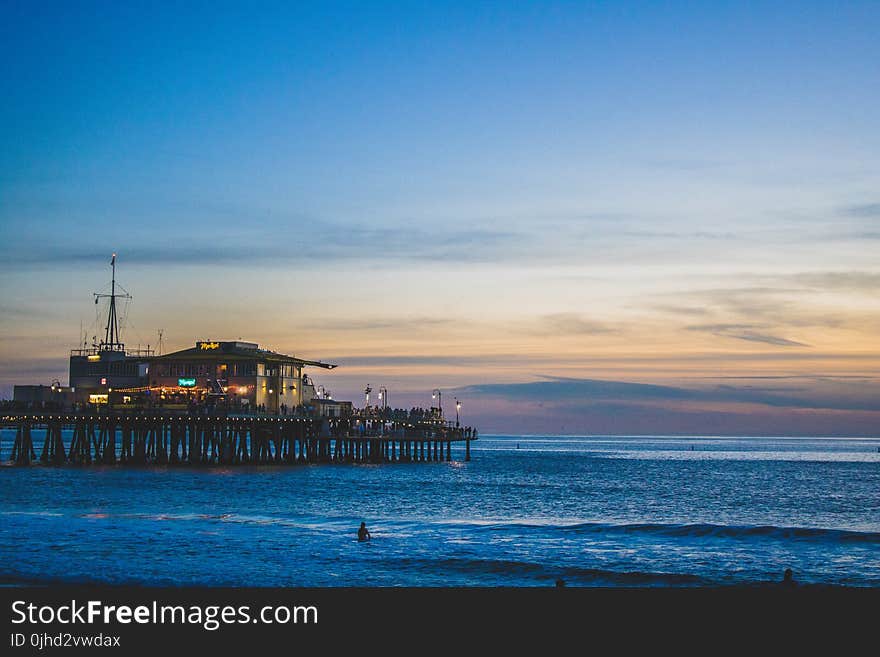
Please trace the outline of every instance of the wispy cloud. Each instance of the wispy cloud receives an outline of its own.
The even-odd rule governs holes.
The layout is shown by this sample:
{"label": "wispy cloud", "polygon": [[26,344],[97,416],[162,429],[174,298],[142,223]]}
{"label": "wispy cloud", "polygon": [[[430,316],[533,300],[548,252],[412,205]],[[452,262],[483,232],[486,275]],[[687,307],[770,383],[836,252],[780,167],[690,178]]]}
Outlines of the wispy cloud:
{"label": "wispy cloud", "polygon": [[812,287],[833,290],[840,290],[861,292],[875,294],[880,293],[880,273],[860,271],[833,271],[831,272],[816,272],[797,274],[792,277],[793,280]]}
{"label": "wispy cloud", "polygon": [[[719,319],[722,323],[707,323],[704,330],[698,326],[689,330],[730,331],[739,329],[752,332],[745,339],[756,339],[756,336],[772,337],[781,330],[789,330],[793,327],[803,328],[812,327],[832,328],[842,326],[848,320],[843,315],[817,311],[809,296],[814,292],[792,276],[778,277],[754,277],[774,284],[724,288],[715,288],[692,291],[682,290],[676,293],[666,293],[667,298],[675,298],[678,306],[682,300],[697,304],[706,310],[706,316]],[[784,342],[779,342],[780,346],[795,346]]]}
{"label": "wispy cloud", "polygon": [[811,345],[800,342],[776,336],[748,331],[743,331],[745,332],[724,334],[724,337],[728,337],[747,341],[763,343],[778,346],[807,347]]}
{"label": "wispy cloud", "polygon": [[859,204],[851,205],[843,209],[841,213],[846,216],[858,218],[876,218],[880,219],[880,203],[868,203],[864,204]]}
{"label": "wispy cloud", "polygon": [[614,332],[614,328],[602,322],[595,321],[576,313],[555,313],[542,316],[537,322],[537,326],[532,332],[543,335],[568,335],[572,336],[602,334]]}
{"label": "wispy cloud", "polygon": [[493,397],[516,400],[569,404],[588,404],[598,401],[628,403],[698,402],[705,404],[756,404],[779,408],[785,408],[860,411],[880,411],[880,382],[868,379],[858,384],[861,394],[854,393],[849,382],[827,390],[812,386],[766,387],[762,386],[721,384],[695,388],[616,381],[546,377],[550,380],[505,384],[481,384],[458,389],[459,394],[472,398]]}
{"label": "wispy cloud", "polygon": [[[811,362],[832,361],[845,361],[864,368],[874,368],[880,359],[877,353],[844,353],[787,350],[760,353],[718,352],[671,354],[579,354],[557,353],[533,354],[508,352],[488,355],[404,354],[392,354],[372,356],[329,354],[323,359],[349,366],[380,366],[387,365],[403,366],[446,365],[471,369],[502,365],[508,371],[512,363],[524,366],[532,371],[555,366],[562,362],[571,367],[588,368],[600,365],[604,368],[625,367],[673,368],[687,363],[704,364],[716,362],[721,359],[726,362],[759,363],[783,362],[796,364],[804,359]],[[717,378],[707,374],[707,378]]]}
{"label": "wispy cloud", "polygon": [[763,325],[737,324],[702,324],[684,327],[690,331],[707,332],[717,336],[786,347],[805,347],[810,346],[805,343],[763,332],[768,327]]}
{"label": "wispy cloud", "polygon": [[337,319],[332,319],[301,324],[301,328],[325,331],[342,332],[396,331],[408,331],[462,324],[463,320],[439,317],[391,317],[385,318],[347,319],[341,321]]}
{"label": "wispy cloud", "polygon": [[22,306],[18,307],[4,304],[0,306],[0,321],[13,319],[17,320],[22,319],[43,319],[52,317],[52,313],[46,307],[42,308],[26,307]]}
{"label": "wispy cloud", "polygon": [[[753,232],[739,228],[714,230],[711,225],[694,231],[678,216],[655,216],[648,212],[587,212],[546,216],[539,211],[529,215],[490,216],[469,220],[459,217],[429,222],[422,220],[368,220],[357,217],[311,217],[292,212],[273,212],[261,207],[236,207],[215,211],[210,203],[193,221],[183,217],[172,225],[165,219],[154,219],[163,229],[150,231],[138,226],[120,240],[118,232],[84,241],[80,236],[60,231],[41,233],[38,226],[29,232],[30,242],[15,234],[0,247],[0,268],[22,267],[55,268],[101,262],[117,248],[126,262],[143,266],[257,266],[312,267],[315,263],[358,262],[366,266],[379,262],[469,263],[516,263],[520,266],[580,264],[587,248],[594,262],[617,262],[621,252],[650,261],[668,261],[680,252],[696,256],[716,246],[747,243],[755,239]],[[772,239],[790,240],[790,235],[781,233]],[[220,217],[213,225],[204,215]],[[145,217],[142,225],[153,225],[154,221]],[[159,238],[173,232],[174,239]]]}
{"label": "wispy cloud", "polygon": [[318,262],[348,261],[371,262],[375,260],[473,262],[502,260],[524,250],[529,237],[522,233],[476,226],[467,229],[441,228],[434,230],[409,226],[372,228],[359,224],[346,224],[316,221],[304,221],[267,233],[256,231],[236,239],[214,240],[209,243],[194,244],[185,239],[171,244],[166,240],[154,243],[147,237],[139,238],[136,245],[110,243],[85,246],[77,243],[44,241],[37,250],[10,243],[0,248],[0,268],[29,266],[53,268],[97,263],[108,259],[110,253],[118,249],[125,262],[143,266],[228,266],[232,265],[297,267]]}
{"label": "wispy cloud", "polygon": [[343,367],[392,367],[409,366],[413,367],[430,366],[480,367],[509,364],[515,354],[500,354],[498,355],[484,356],[464,355],[460,356],[452,355],[395,355],[373,356],[331,356],[329,360]]}
{"label": "wispy cloud", "polygon": [[462,394],[475,395],[500,396],[510,399],[539,399],[547,401],[608,399],[621,400],[694,399],[695,392],[676,387],[648,384],[586,379],[576,379],[547,376],[548,380],[523,383],[502,383],[474,385],[462,389]]}
{"label": "wispy cloud", "polygon": [[711,311],[704,306],[700,305],[689,306],[681,305],[661,305],[663,304],[650,306],[655,310],[665,314],[691,316],[697,316],[702,317],[712,313]]}

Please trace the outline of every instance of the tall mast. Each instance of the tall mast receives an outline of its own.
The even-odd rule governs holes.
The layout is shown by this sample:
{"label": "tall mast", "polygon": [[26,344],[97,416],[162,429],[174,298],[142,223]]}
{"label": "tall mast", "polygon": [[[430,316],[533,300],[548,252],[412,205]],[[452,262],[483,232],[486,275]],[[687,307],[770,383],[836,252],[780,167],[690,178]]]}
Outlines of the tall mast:
{"label": "tall mast", "polygon": [[116,254],[114,253],[111,259],[112,276],[110,302],[108,320],[105,332],[105,344],[111,347],[115,345],[118,334],[118,326],[115,301],[115,264]]}
{"label": "tall mast", "polygon": [[124,345],[120,340],[116,303],[117,297],[129,299],[132,298],[127,294],[117,295],[115,291],[115,266],[116,254],[114,253],[111,259],[112,276],[111,285],[111,295],[94,293],[96,304],[100,298],[109,298],[110,302],[107,323],[105,330],[105,338],[99,346],[100,350],[105,351],[124,351]]}

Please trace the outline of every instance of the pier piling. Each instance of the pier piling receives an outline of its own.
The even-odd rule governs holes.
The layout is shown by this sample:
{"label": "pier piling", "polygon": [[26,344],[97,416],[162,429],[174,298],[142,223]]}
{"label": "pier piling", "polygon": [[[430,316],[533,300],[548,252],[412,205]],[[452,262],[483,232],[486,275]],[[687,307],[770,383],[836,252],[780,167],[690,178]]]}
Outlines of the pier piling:
{"label": "pier piling", "polygon": [[[9,462],[16,465],[135,465],[254,465],[317,463],[420,463],[452,461],[453,443],[464,442],[464,460],[470,461],[470,441],[476,438],[476,432],[452,427],[425,427],[394,423],[389,427],[379,422],[341,418],[319,418],[295,416],[245,415],[196,416],[164,413],[46,413],[25,412],[0,417],[0,425],[15,428],[15,438]],[[35,429],[45,434],[38,459],[31,435]],[[69,436],[69,445],[65,447],[65,436]]]}

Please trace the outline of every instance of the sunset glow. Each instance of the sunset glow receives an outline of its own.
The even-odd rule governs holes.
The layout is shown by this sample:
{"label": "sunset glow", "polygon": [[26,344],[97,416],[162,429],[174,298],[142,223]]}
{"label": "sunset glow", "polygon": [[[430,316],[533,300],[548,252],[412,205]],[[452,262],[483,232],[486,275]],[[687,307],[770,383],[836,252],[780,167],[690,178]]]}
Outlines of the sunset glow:
{"label": "sunset glow", "polygon": [[[118,280],[133,296],[122,331],[126,345],[155,345],[162,328],[165,351],[190,347],[197,341],[244,338],[281,352],[339,364],[339,369],[314,376],[338,397],[359,401],[364,384],[387,387],[391,405],[428,405],[433,387],[455,394],[484,430],[638,433],[667,432],[878,435],[880,416],[880,105],[878,5],[806,5],[753,22],[736,6],[640,7],[637,21],[623,8],[587,3],[561,13],[536,2],[507,13],[498,7],[440,3],[387,15],[370,4],[302,11],[140,14],[132,8],[104,7],[99,20],[42,22],[38,9],[22,5],[2,30],[3,80],[21,91],[0,107],[0,296],[0,392],[8,399],[14,383],[66,382],[68,350],[94,335],[98,310],[89,297],[109,282],[109,256],[116,251]],[[658,386],[601,389],[600,381]]]}

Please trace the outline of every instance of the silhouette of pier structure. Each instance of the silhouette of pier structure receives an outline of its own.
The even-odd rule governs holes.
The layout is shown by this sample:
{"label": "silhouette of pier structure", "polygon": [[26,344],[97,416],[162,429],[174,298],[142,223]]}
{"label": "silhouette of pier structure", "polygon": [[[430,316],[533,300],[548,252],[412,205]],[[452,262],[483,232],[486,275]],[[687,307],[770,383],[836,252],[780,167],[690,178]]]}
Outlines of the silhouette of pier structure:
{"label": "silhouette of pier structure", "polygon": [[11,455],[0,454],[0,461],[20,465],[175,465],[180,464],[213,466],[342,463],[422,463],[452,461],[454,450],[459,460],[470,461],[470,443],[477,438],[477,431],[470,427],[458,427],[446,422],[418,424],[374,420],[366,417],[326,418],[273,415],[189,415],[161,413],[77,413],[21,412],[0,416],[0,425],[16,430]]}

